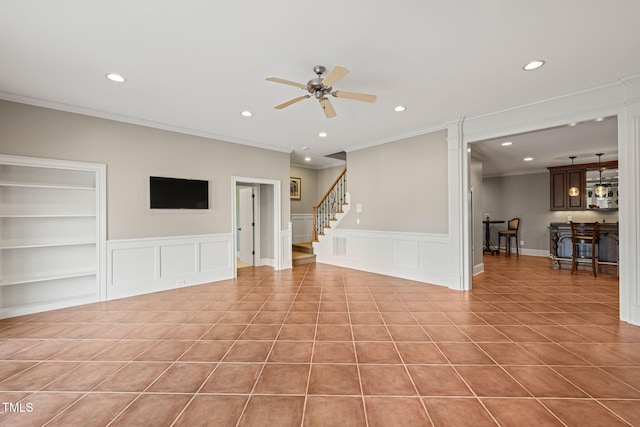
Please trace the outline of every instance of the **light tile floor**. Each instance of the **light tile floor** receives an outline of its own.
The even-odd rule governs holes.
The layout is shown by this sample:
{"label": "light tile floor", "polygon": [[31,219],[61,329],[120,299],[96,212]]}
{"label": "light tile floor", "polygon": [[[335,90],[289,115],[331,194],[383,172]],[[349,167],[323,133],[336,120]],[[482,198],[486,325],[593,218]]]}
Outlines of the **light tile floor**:
{"label": "light tile floor", "polygon": [[279,273],[265,267],[241,269],[237,279],[0,321],[0,425],[21,426],[170,426],[496,426],[617,426],[640,425],[640,329],[618,321],[618,281],[606,274],[595,279],[587,271],[571,276],[567,270],[551,270],[546,258],[486,256],[486,272],[474,278],[474,291],[462,293],[436,286],[319,264],[307,264]]}

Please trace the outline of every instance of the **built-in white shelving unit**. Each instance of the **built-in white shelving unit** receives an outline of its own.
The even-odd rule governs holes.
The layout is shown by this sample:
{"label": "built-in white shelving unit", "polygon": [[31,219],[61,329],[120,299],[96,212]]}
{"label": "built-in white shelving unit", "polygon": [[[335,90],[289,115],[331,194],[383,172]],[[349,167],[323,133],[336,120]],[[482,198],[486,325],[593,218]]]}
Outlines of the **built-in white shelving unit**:
{"label": "built-in white shelving unit", "polygon": [[100,164],[0,155],[0,318],[15,316],[102,300],[105,296],[104,263],[104,250],[106,235],[106,213],[105,194],[106,166]]}

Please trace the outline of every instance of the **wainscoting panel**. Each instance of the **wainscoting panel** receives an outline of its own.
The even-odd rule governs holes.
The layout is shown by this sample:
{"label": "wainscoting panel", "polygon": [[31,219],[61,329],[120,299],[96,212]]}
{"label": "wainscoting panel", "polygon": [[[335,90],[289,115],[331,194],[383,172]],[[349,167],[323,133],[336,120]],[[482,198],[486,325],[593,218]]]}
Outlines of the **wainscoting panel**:
{"label": "wainscoting panel", "polygon": [[448,252],[448,236],[436,234],[391,232],[332,229],[330,236],[322,236],[319,243],[314,244],[314,250],[317,255],[317,262],[351,268],[438,285],[449,286],[451,281],[449,269]]}
{"label": "wainscoting panel", "polygon": [[420,252],[419,248],[420,242],[416,240],[409,240],[393,239],[392,254],[393,259],[392,264],[398,268],[401,268],[411,270],[415,270],[419,268],[420,262],[419,256]]}
{"label": "wainscoting panel", "polygon": [[107,300],[205,283],[233,278],[234,274],[232,260],[235,252],[231,250],[233,236],[229,234],[186,236],[159,238],[133,239],[111,241],[107,242]]}
{"label": "wainscoting panel", "polygon": [[281,243],[280,248],[281,252],[280,257],[280,263],[276,261],[274,266],[275,270],[288,269],[292,268],[292,226],[293,226],[292,222],[288,222],[288,230],[281,230],[280,241]]}
{"label": "wainscoting panel", "polygon": [[292,232],[292,243],[312,242],[313,218],[313,214],[291,214]]}
{"label": "wainscoting panel", "polygon": [[156,256],[156,247],[151,246],[131,247],[123,247],[113,251],[109,250],[109,243],[108,250],[110,264],[108,269],[112,274],[109,283],[123,284],[132,283],[155,279],[159,274],[155,271],[159,265],[158,260],[159,256]]}
{"label": "wainscoting panel", "polygon": [[186,245],[166,245],[160,246],[160,277],[172,277],[192,274],[196,273],[197,263],[199,264],[199,257],[196,257],[196,252],[198,248],[197,244],[194,243]]}
{"label": "wainscoting panel", "polygon": [[219,241],[214,242],[200,242],[200,271],[207,272],[217,271],[231,268],[231,260],[230,256],[231,250],[231,242]]}

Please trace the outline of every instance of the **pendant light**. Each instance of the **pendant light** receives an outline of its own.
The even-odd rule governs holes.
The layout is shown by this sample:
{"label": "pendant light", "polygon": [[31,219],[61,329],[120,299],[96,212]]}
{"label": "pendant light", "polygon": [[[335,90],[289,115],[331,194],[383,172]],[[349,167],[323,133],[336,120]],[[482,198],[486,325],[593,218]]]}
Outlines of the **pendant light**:
{"label": "pendant light", "polygon": [[599,157],[598,165],[599,175],[599,183],[597,187],[595,188],[594,192],[596,196],[600,197],[604,197],[607,193],[607,189],[602,184],[602,175],[601,160],[601,156],[605,153],[597,153],[599,154],[595,154]]}
{"label": "pendant light", "polygon": [[[568,190],[568,195],[572,197],[579,196],[580,194],[580,190],[579,188],[575,186],[571,186]],[[575,160],[576,156],[570,156],[570,158],[572,162],[572,166],[574,166],[574,158]]]}

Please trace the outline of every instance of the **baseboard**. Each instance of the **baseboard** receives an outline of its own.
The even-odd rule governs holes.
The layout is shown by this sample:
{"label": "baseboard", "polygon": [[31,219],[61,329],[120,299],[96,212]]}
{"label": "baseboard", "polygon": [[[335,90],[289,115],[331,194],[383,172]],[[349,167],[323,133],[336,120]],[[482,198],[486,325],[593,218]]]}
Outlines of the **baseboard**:
{"label": "baseboard", "polygon": [[261,258],[259,262],[259,265],[262,266],[268,266],[273,267],[275,263],[275,260],[272,258]]}
{"label": "baseboard", "polygon": [[480,273],[484,272],[484,263],[479,263],[481,264],[474,265],[473,270],[473,275],[476,275]]}
{"label": "baseboard", "polygon": [[[521,255],[541,257],[548,257],[549,255],[549,250],[547,249],[536,249],[520,248],[520,253]],[[500,254],[504,254],[507,250],[503,247],[499,247]],[[512,247],[511,252],[513,254],[517,254],[516,249]]]}

